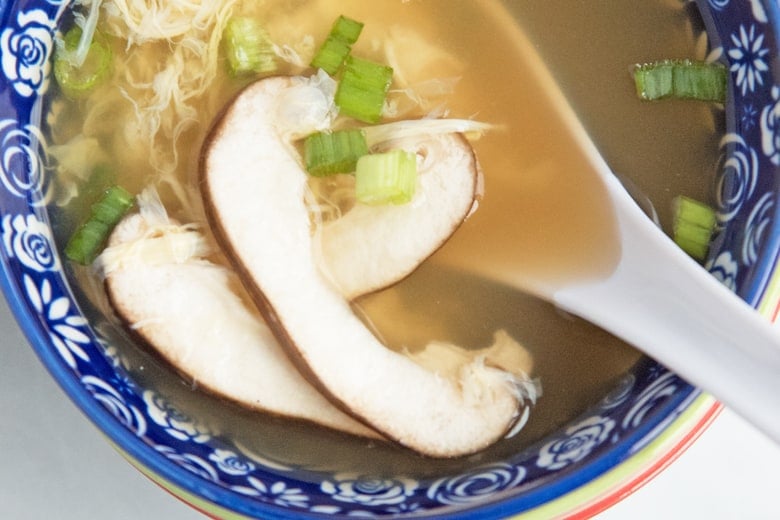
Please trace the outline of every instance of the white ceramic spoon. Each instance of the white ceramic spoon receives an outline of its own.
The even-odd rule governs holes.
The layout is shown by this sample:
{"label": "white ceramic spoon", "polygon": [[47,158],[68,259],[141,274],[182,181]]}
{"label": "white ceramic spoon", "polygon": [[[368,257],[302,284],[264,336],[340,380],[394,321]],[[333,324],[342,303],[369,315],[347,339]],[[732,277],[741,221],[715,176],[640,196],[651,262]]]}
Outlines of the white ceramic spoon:
{"label": "white ceramic spoon", "polygon": [[[780,443],[780,331],[679,249],[638,207],[593,148],[591,167],[598,170],[607,189],[616,214],[621,251],[619,262],[610,276],[560,288],[543,296],[562,308],[600,326],[635,346],[697,386],[710,393]],[[583,147],[592,148],[590,143],[583,140]]]}
{"label": "white ceramic spoon", "polygon": [[780,331],[773,328],[767,320],[719,282],[683,252],[643,213],[608,167],[539,57],[530,45],[522,45],[528,71],[526,78],[531,90],[544,92],[550,107],[551,131],[550,139],[562,138],[575,143],[573,153],[581,165],[583,174],[603,183],[607,203],[613,206],[620,252],[612,270],[608,273],[577,281],[573,278],[564,283],[557,279],[545,279],[543,274],[507,270],[497,276],[503,281],[533,293],[601,327],[640,349],[690,382],[710,393],[780,443]]}

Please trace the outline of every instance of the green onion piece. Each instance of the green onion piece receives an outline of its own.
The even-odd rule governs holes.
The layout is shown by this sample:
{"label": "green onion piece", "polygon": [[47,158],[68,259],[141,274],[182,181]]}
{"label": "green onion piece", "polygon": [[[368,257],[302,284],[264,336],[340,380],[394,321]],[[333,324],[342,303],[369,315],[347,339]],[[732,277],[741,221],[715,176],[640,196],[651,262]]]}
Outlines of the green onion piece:
{"label": "green onion piece", "polygon": [[88,207],[102,196],[103,193],[116,182],[116,173],[113,168],[105,164],[99,164],[93,168],[92,172],[85,182],[80,184],[79,188],[79,192],[75,199],[70,203],[74,206],[80,205],[85,202]]}
{"label": "green onion piece", "polygon": [[120,186],[115,186],[106,190],[102,198],[92,205],[90,216],[77,230],[70,239],[65,248],[65,254],[70,260],[83,265],[90,265],[101,251],[111,232],[121,219],[131,208],[134,202],[134,197]]}
{"label": "green onion piece", "polygon": [[382,111],[387,93],[392,82],[393,68],[364,59],[348,56],[345,63],[344,71],[335,96],[335,101],[343,114],[368,123],[375,123],[380,120]]}
{"label": "green onion piece", "polygon": [[340,39],[328,36],[312,60],[310,66],[322,69],[330,75],[335,75],[351,51],[351,45]]}
{"label": "green onion piece", "polygon": [[723,103],[726,97],[728,73],[726,67],[718,63],[707,63],[688,60],[663,60],[657,62],[635,66],[633,73],[637,94],[642,100],[656,100],[669,98],[690,99]]}
{"label": "green onion piece", "polygon": [[356,200],[369,205],[394,204],[401,204],[410,202],[414,196],[417,179],[417,169],[416,154],[402,150],[393,150],[385,153],[366,155],[360,158],[357,163],[355,175]]}
{"label": "green onion piece", "polygon": [[55,52],[54,65],[54,75],[61,89],[66,96],[74,99],[84,96],[108,78],[111,69],[112,59],[112,54],[108,45],[95,38],[89,45],[84,62],[79,66],[73,64],[72,56],[79,44],[82,34],[82,29],[75,25],[64,35],[61,47]]}
{"label": "green onion piece", "polygon": [[673,239],[683,250],[698,261],[702,261],[706,259],[712,235],[716,225],[716,215],[714,210],[705,204],[690,198],[678,195],[673,202],[674,212],[673,219]]}
{"label": "green onion piece", "polygon": [[369,153],[364,132],[358,129],[330,132],[321,132],[310,135],[304,140],[304,160],[307,171],[314,176],[324,176],[339,173],[347,173],[354,172],[359,158]]}
{"label": "green onion piece", "polygon": [[364,24],[341,15],[335,22],[331,30],[330,35],[344,41],[349,44],[354,44],[357,40],[363,28]]}
{"label": "green onion piece", "polygon": [[322,69],[329,74],[335,75],[351,51],[351,46],[357,41],[364,24],[341,15],[334,23],[328,36],[312,60],[311,65],[313,67]]}
{"label": "green onion piece", "polygon": [[223,42],[229,71],[234,77],[248,74],[269,73],[275,71],[277,67],[273,45],[267,33],[257,20],[253,18],[236,16],[231,18],[226,25],[223,37]]}
{"label": "green onion piece", "polygon": [[68,236],[73,233],[80,223],[87,219],[89,215],[91,206],[104,195],[103,194],[108,188],[116,183],[116,174],[113,168],[103,164],[96,166],[88,178],[77,185],[78,194],[68,202],[63,217],[57,221],[57,225],[62,225]]}

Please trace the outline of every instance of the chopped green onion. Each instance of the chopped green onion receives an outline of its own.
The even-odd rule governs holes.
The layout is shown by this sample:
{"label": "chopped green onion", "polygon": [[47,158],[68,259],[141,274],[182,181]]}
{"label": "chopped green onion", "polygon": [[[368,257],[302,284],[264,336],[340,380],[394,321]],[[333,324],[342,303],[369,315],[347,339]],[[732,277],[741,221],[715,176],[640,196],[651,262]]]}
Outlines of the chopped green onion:
{"label": "chopped green onion", "polygon": [[726,67],[718,63],[707,63],[688,60],[663,60],[656,62],[636,66],[633,72],[637,94],[642,100],[656,100],[668,98],[691,99],[724,103],[727,89],[727,77],[728,73]]}
{"label": "chopped green onion", "polygon": [[356,200],[365,204],[373,205],[388,204],[403,204],[411,201],[414,195],[417,181],[417,169],[416,154],[402,150],[393,150],[385,153],[366,155],[360,158],[357,163],[355,175]]}
{"label": "chopped green onion", "polygon": [[63,226],[63,230],[67,232],[67,236],[73,233],[77,226],[88,217],[91,207],[102,195],[108,188],[116,183],[116,173],[114,169],[104,164],[94,167],[89,177],[77,185],[77,194],[67,203],[63,218],[58,220],[57,224]]}
{"label": "chopped green onion", "polygon": [[369,153],[364,133],[358,129],[330,132],[319,132],[308,136],[304,142],[304,161],[308,172],[315,176],[323,176],[338,173],[347,173],[354,172],[358,159]]}
{"label": "chopped green onion", "polygon": [[98,255],[107,240],[109,235],[113,229],[134,204],[134,197],[121,187],[115,186],[106,190],[102,198],[92,205],[89,218],[80,226],[67,243],[65,253],[70,260],[83,265],[91,264]]}
{"label": "chopped green onion", "polygon": [[230,19],[226,25],[223,40],[229,71],[234,77],[249,74],[274,72],[277,68],[273,46],[265,30],[255,18],[237,16]]}
{"label": "chopped green onion", "polygon": [[95,202],[107,189],[115,183],[116,179],[116,173],[113,168],[105,164],[99,164],[93,168],[91,175],[79,187],[79,193],[74,201],[74,206],[79,205],[87,200],[87,207]]}
{"label": "chopped green onion", "polygon": [[107,44],[101,42],[95,37],[89,45],[87,53],[81,65],[73,64],[72,55],[76,50],[82,37],[82,29],[75,25],[64,36],[61,45],[55,54],[54,65],[54,75],[61,89],[66,96],[73,98],[78,98],[86,94],[107,79],[111,70],[112,54]]}
{"label": "chopped green onion", "polygon": [[382,111],[387,93],[392,82],[393,68],[364,59],[348,56],[345,63],[344,71],[335,96],[335,102],[339,106],[341,113],[368,123],[375,123],[380,120]]}
{"label": "chopped green onion", "polygon": [[340,39],[350,44],[354,44],[362,31],[364,24],[362,23],[341,15],[335,22],[331,30],[330,35]]}
{"label": "chopped green onion", "polygon": [[325,70],[328,74],[335,75],[351,51],[351,47],[358,38],[363,28],[363,24],[341,15],[334,23],[328,36],[312,60],[311,66]]}
{"label": "chopped green onion", "polygon": [[684,196],[677,196],[674,201],[673,239],[677,245],[698,261],[702,261],[706,258],[716,223],[716,215],[714,210],[705,204]]}
{"label": "chopped green onion", "polygon": [[351,45],[344,41],[329,35],[312,60],[311,65],[313,67],[322,69],[329,74],[335,75],[351,51]]}

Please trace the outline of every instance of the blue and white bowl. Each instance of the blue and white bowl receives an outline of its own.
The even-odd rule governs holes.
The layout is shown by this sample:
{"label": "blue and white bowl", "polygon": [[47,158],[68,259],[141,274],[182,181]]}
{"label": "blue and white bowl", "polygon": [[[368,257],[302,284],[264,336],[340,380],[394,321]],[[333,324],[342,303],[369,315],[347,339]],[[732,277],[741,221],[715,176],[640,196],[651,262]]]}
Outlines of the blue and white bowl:
{"label": "blue and white bowl", "polygon": [[[160,485],[207,514],[219,518],[315,518],[348,516],[476,518],[524,513],[546,517],[569,515],[585,517],[608,506],[670,461],[704,428],[719,408],[716,402],[650,359],[643,359],[598,403],[548,437],[498,462],[475,463],[429,479],[339,471],[296,462],[271,460],[236,442],[229,432],[214,431],[194,414],[183,411],[129,374],[113,343],[122,340],[81,307],[56,248],[43,195],[51,173],[46,136],[40,128],[45,94],[50,86],[54,31],[69,2],[63,0],[0,1],[0,58],[0,211],[2,235],[0,284],[16,317],[37,354],[69,396],[131,462]],[[776,3],[757,0],[699,0],[711,44],[730,71],[730,85],[717,194],[722,227],[706,264],[710,271],[769,318],[775,319],[780,299],[780,274],[776,268],[780,239],[777,199],[780,161],[780,68],[777,39],[780,26],[780,8]]]}

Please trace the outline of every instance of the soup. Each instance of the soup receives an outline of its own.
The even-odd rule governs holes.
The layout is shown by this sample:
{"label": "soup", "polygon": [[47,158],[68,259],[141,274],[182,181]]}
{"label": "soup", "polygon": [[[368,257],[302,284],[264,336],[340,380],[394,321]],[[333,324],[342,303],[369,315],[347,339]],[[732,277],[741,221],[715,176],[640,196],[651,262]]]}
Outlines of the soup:
{"label": "soup", "polygon": [[[612,168],[651,198],[668,227],[670,199],[681,192],[704,200],[718,156],[712,108],[694,103],[645,104],[637,101],[628,71],[632,63],[670,57],[697,57],[689,13],[675,2],[593,2],[588,5],[564,0],[511,2],[395,1],[311,1],[235,2],[234,10],[266,20],[270,37],[283,49],[307,49],[307,35],[322,41],[331,21],[342,13],[366,24],[353,52],[383,62],[391,45],[401,66],[397,70],[412,87],[438,79],[430,97],[403,117],[419,117],[431,112],[478,119],[501,127],[473,143],[484,173],[484,194],[477,209],[440,250],[400,284],[358,300],[355,305],[392,349],[412,348],[433,338],[476,347],[487,346],[495,330],[505,329],[532,353],[544,393],[522,432],[470,457],[452,460],[423,459],[410,451],[248,411],[200,390],[138,343],[113,317],[101,286],[87,269],[73,268],[72,276],[101,333],[119,350],[133,377],[213,432],[229,434],[246,453],[280,464],[316,470],[383,472],[429,478],[481,462],[501,460],[540,439],[600,400],[641,357],[638,352],[603,331],[497,281],[495,272],[515,269],[565,280],[608,273],[616,257],[612,216],[598,182],[582,176],[570,142],[549,138],[562,132],[548,124],[544,91],[524,83],[523,47],[529,40],[550,69]],[[67,145],[93,146],[91,157],[104,157],[118,183],[135,192],[155,182],[171,215],[185,222],[205,222],[195,183],[199,148],[213,120],[232,96],[251,80],[231,78],[219,62],[212,81],[204,88],[201,75],[164,67],[173,47],[166,43],[152,42],[131,46],[109,37],[116,58],[113,82],[132,72],[135,83],[109,83],[87,99],[51,98],[50,131],[63,167]],[[53,211],[64,216],[55,223],[60,240],[66,240],[79,216],[79,198],[68,200],[78,183],[62,166]],[[150,94],[176,78],[203,92],[192,98],[170,96],[159,115],[139,120],[157,100]],[[408,110],[404,92],[394,93],[398,111]],[[298,73],[308,69],[285,63],[278,73]],[[185,52],[181,60],[197,60]],[[571,29],[586,24],[592,30]]]}

